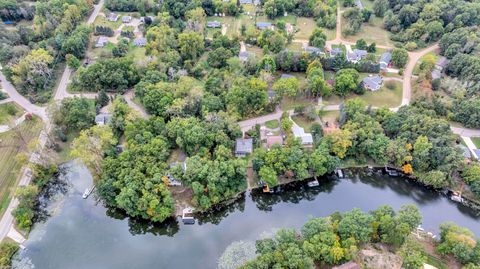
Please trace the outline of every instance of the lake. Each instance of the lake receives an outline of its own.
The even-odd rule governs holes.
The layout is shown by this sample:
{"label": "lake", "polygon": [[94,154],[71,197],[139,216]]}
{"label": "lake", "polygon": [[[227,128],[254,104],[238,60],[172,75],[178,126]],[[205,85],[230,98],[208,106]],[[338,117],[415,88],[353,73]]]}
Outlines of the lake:
{"label": "lake", "polygon": [[424,188],[404,178],[392,178],[382,175],[351,175],[348,179],[320,178],[320,187],[310,188],[306,187],[306,183],[299,183],[285,187],[277,194],[264,194],[260,192],[247,193],[236,202],[220,210],[198,217],[196,224],[188,225],[172,220],[164,224],[154,224],[128,218],[120,212],[106,208],[92,196],[85,200],[82,197],[83,191],[92,184],[92,178],[84,166],[71,162],[65,165],[66,172],[63,177],[70,183],[69,191],[51,203],[48,209],[52,214],[46,221],[36,224],[25,243],[26,249],[21,252],[14,264],[14,268],[64,269],[91,268],[139,269],[156,268],[215,268],[218,259],[228,245],[235,241],[258,239],[262,233],[270,233],[279,228],[299,228],[311,217],[326,216],[336,211],[348,211],[355,207],[366,211],[374,209],[383,204],[388,204],[397,209],[404,204],[415,204],[420,210],[423,216],[423,228],[438,234],[438,224],[447,221],[453,221],[470,229],[480,236],[480,216],[472,210],[450,200],[441,194]]}

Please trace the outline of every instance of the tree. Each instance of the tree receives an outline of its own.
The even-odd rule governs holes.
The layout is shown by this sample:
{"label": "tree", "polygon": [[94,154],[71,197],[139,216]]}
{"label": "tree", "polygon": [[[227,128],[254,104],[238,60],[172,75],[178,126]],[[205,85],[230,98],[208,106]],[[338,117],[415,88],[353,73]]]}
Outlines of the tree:
{"label": "tree", "polygon": [[101,90],[98,95],[97,100],[97,106],[100,107],[100,108],[105,106],[108,105],[108,104],[110,100],[108,96],[104,90]]}
{"label": "tree", "polygon": [[373,5],[373,9],[374,13],[377,17],[383,17],[386,12],[389,8],[389,4],[388,0],[375,0]]}
{"label": "tree", "polygon": [[80,63],[79,59],[75,57],[75,56],[71,54],[67,54],[65,58],[68,66],[69,67],[75,70],[79,68],[80,67]]}
{"label": "tree", "polygon": [[395,48],[392,52],[392,61],[395,66],[402,68],[405,66],[408,61],[408,52],[404,49],[399,48]]}
{"label": "tree", "polygon": [[17,189],[16,194],[17,199],[18,198],[19,202],[18,206],[11,212],[19,228],[25,231],[29,230],[33,224],[33,219],[35,215],[34,207],[36,202],[36,198],[39,191],[37,185],[29,185],[25,186],[22,186]]}
{"label": "tree", "polygon": [[312,34],[309,38],[309,45],[312,46],[323,49],[325,46],[325,45],[327,38],[326,36],[320,28],[315,28]]}
{"label": "tree", "polygon": [[354,238],[358,242],[369,242],[372,231],[371,224],[373,220],[373,217],[363,212],[359,208],[354,208],[354,209],[342,215],[342,219],[340,221],[338,225],[338,232],[340,236],[343,240],[350,238]]}
{"label": "tree", "polygon": [[361,50],[366,50],[367,48],[367,44],[365,40],[363,39],[358,39],[355,44],[355,48]]}
{"label": "tree", "polygon": [[299,92],[299,83],[297,78],[295,77],[291,77],[287,78],[281,78],[274,83],[272,88],[278,95],[283,96],[287,96],[291,98],[293,98],[297,96]]}
{"label": "tree", "polygon": [[473,164],[471,164],[465,167],[462,173],[462,177],[465,181],[468,184],[472,184],[472,183],[480,181],[480,165],[475,163]]}
{"label": "tree", "polygon": [[83,97],[75,97],[73,98],[69,98],[63,99],[58,109],[54,111],[53,116],[53,120],[55,124],[67,130],[80,131],[88,128],[94,124],[96,114],[94,101]]}
{"label": "tree", "polygon": [[20,248],[18,244],[13,242],[5,241],[0,243],[0,266],[9,267],[11,266],[11,260],[13,256],[19,249]]}
{"label": "tree", "polygon": [[79,158],[87,167],[93,175],[94,179],[98,180],[102,175],[102,162],[106,151],[110,149],[116,144],[116,140],[113,136],[111,128],[105,125],[104,126],[96,125],[89,129],[81,131],[79,136],[72,142],[72,149],[70,154],[74,158]]}
{"label": "tree", "polygon": [[12,69],[13,75],[12,79],[14,83],[20,90],[23,94],[27,94],[33,96],[42,91],[46,89],[47,83],[51,75],[51,66],[53,62],[53,58],[46,50],[42,49],[35,49],[30,52],[27,56],[20,60],[18,64],[14,65]]}
{"label": "tree", "polygon": [[376,51],[376,44],[377,43],[373,42],[367,47],[367,52],[370,53],[375,53]]}
{"label": "tree", "polygon": [[188,32],[184,32],[178,35],[179,51],[181,56],[184,61],[190,60],[195,61],[203,54],[204,50],[204,42],[203,38],[200,34],[195,32],[190,31]]}
{"label": "tree", "polygon": [[226,98],[227,102],[227,106],[229,110],[238,112],[240,116],[244,117],[260,113],[264,108],[268,101],[267,89],[268,87],[266,83],[256,78],[253,78],[248,81],[239,85],[235,85],[227,94]]}
{"label": "tree", "polygon": [[346,155],[348,148],[352,146],[352,135],[350,131],[346,130],[337,130],[324,137],[330,142],[331,147],[330,151],[340,158],[341,159],[343,159]]}
{"label": "tree", "polygon": [[329,152],[328,148],[320,146],[315,149],[315,150],[310,156],[309,160],[310,162],[310,166],[316,176],[322,176],[329,172],[333,171],[338,165],[339,161],[340,160],[336,157],[330,155]]}
{"label": "tree", "polygon": [[451,254],[461,262],[462,264],[466,264],[471,262],[475,263],[478,262],[478,254],[480,250],[477,246],[478,242],[475,240],[475,236],[470,230],[466,228],[460,227],[451,222],[447,222],[440,225],[440,243],[437,248],[437,250],[440,254],[445,255]]}
{"label": "tree", "polygon": [[445,173],[441,171],[437,170],[433,170],[425,173],[419,173],[418,178],[418,180],[426,185],[431,186],[435,188],[442,188],[447,187],[449,183],[448,181]]}
{"label": "tree", "polygon": [[412,205],[403,205],[398,212],[398,221],[401,223],[406,223],[411,231],[415,229],[420,225],[422,221],[422,217],[421,214],[416,206]]}
{"label": "tree", "polygon": [[403,259],[402,268],[409,269],[417,269],[422,267],[427,260],[427,258],[422,247],[415,239],[410,237],[405,242],[400,249],[400,255]]}
{"label": "tree", "polygon": [[264,167],[260,168],[259,173],[260,179],[265,182],[268,186],[273,187],[277,185],[278,183],[277,175],[275,171],[271,168],[266,166],[262,166]]}
{"label": "tree", "polygon": [[340,96],[345,96],[356,89],[358,85],[359,74],[356,70],[348,68],[349,69],[343,69],[337,72],[336,76],[335,77],[334,89],[334,93]]}

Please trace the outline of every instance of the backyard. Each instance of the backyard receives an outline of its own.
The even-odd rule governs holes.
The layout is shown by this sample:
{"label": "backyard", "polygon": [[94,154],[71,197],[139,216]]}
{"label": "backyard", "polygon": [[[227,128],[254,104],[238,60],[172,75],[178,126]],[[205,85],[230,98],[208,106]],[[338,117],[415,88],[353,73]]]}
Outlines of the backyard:
{"label": "backyard", "polygon": [[24,113],[23,109],[22,109],[12,102],[4,104],[0,104],[0,125],[7,125],[19,117]]}
{"label": "backyard", "polygon": [[[389,37],[390,35],[388,31],[383,28],[383,19],[373,15],[368,23],[363,23],[360,30],[357,34],[350,36],[346,36],[343,38],[347,41],[354,42],[361,38],[365,40],[368,44],[374,42],[378,45],[389,46],[393,47],[393,44]],[[345,23],[342,23],[342,29],[345,25]],[[341,19],[344,20],[344,18]],[[369,1],[364,1],[367,2]]]}
{"label": "backyard", "polygon": [[33,120],[26,121],[18,126],[15,131],[10,131],[0,134],[0,212],[2,215],[5,209],[6,209],[15,189],[16,182],[18,181],[22,165],[17,159],[18,154],[26,151],[27,145],[37,138],[42,128],[42,122],[37,118],[33,118]]}

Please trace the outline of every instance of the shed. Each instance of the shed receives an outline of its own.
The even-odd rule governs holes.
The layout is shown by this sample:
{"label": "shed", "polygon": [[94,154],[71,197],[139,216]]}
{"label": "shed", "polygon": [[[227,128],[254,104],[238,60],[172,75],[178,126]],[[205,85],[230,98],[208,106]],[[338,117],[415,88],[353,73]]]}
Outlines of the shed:
{"label": "shed", "polygon": [[132,17],[130,16],[123,16],[122,18],[122,22],[125,23],[130,23],[132,19]]}
{"label": "shed", "polygon": [[241,51],[239,54],[239,58],[242,62],[246,62],[249,58],[254,58],[255,56],[255,54],[254,53],[250,53],[246,51]]}
{"label": "shed", "polygon": [[437,79],[441,78],[441,71],[437,69],[434,69],[431,73],[432,79]]}
{"label": "shed", "polygon": [[262,30],[274,27],[272,25],[272,23],[268,22],[257,22],[256,25],[257,28],[261,30]]}
{"label": "shed", "polygon": [[146,45],[147,43],[147,42],[146,38],[142,38],[144,37],[140,38],[137,38],[133,41],[135,46],[140,47],[142,47]]}
{"label": "shed", "polygon": [[106,125],[110,121],[111,115],[108,113],[99,113],[95,118],[95,123],[98,125]]}
{"label": "shed", "polygon": [[456,146],[461,150],[464,157],[465,158],[469,159],[473,156],[472,155],[470,151],[469,148],[461,144],[457,144]]}
{"label": "shed", "polygon": [[249,138],[250,139],[246,139],[238,138],[240,139],[236,139],[236,143],[235,154],[236,157],[244,157],[248,154],[252,153],[253,151],[253,139]]}
{"label": "shed", "polygon": [[253,0],[240,0],[239,3],[242,4],[253,4]]}
{"label": "shed", "polygon": [[100,36],[100,38],[99,36],[95,45],[96,48],[100,48],[105,46],[108,42],[108,37],[102,36]]}
{"label": "shed", "polygon": [[312,145],[313,143],[313,138],[311,134],[309,133],[305,133],[304,129],[296,124],[294,123],[292,127],[292,132],[295,138],[299,138],[301,141],[302,145]]}
{"label": "shed", "polygon": [[386,69],[390,65],[391,59],[391,54],[390,52],[386,52],[382,54],[379,62],[380,66],[380,67],[382,70]]}
{"label": "shed", "polygon": [[446,66],[448,63],[448,59],[446,57],[440,56],[437,61],[436,63],[436,67],[441,70],[443,70]]}
{"label": "shed", "polygon": [[362,10],[363,8],[364,10],[363,2],[362,4],[361,0],[356,0],[355,3],[356,7]]}
{"label": "shed", "polygon": [[283,137],[280,135],[268,135],[266,141],[267,148],[271,148],[272,146],[276,144],[283,145]]}
{"label": "shed", "polygon": [[118,21],[119,15],[115,13],[110,13],[107,18],[108,21],[114,22]]}
{"label": "shed", "polygon": [[382,77],[378,75],[371,75],[367,77],[365,77],[362,81],[362,83],[364,88],[372,91],[376,91],[380,89],[383,81]]}
{"label": "shed", "polygon": [[217,21],[208,21],[207,24],[207,28],[220,28],[221,26],[221,22]]}

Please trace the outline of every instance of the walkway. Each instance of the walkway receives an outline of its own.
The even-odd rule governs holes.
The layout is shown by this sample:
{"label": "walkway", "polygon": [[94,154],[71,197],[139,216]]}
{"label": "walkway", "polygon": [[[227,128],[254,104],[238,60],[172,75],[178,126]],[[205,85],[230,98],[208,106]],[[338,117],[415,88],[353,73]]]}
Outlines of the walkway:
{"label": "walkway", "polygon": [[475,151],[477,149],[475,145],[471,139],[470,137],[461,136],[465,143],[469,149],[473,157],[478,160],[480,156],[479,157]]}
{"label": "walkway", "polygon": [[149,116],[148,114],[142,106],[140,106],[133,101],[134,95],[134,94],[133,90],[129,90],[123,95],[125,100],[130,107],[139,113],[142,118],[148,118]]}

